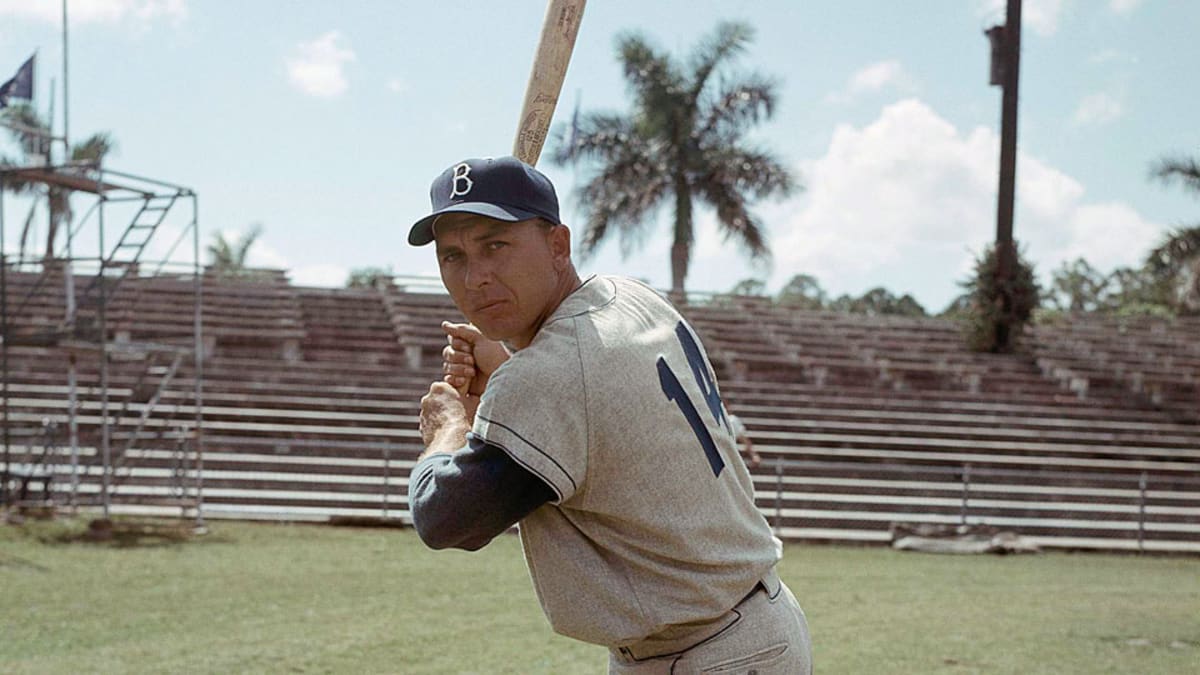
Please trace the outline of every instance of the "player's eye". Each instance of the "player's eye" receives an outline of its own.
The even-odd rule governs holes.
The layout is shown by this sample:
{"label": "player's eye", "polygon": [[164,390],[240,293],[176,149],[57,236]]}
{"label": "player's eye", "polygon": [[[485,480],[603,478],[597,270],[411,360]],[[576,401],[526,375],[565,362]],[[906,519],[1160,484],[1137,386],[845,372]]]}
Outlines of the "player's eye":
{"label": "player's eye", "polygon": [[458,252],[449,252],[441,255],[441,260],[442,264],[449,264],[457,262],[461,259],[462,255]]}
{"label": "player's eye", "polygon": [[487,248],[491,251],[495,251],[507,246],[508,246],[508,242],[503,241],[494,240],[487,243]]}

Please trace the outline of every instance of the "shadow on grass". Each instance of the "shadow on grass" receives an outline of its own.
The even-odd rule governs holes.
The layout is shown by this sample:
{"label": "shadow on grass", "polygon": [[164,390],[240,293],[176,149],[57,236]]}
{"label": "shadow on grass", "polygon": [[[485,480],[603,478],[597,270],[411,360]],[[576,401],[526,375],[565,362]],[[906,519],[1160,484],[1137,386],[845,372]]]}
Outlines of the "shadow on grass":
{"label": "shadow on grass", "polygon": [[0,551],[0,568],[7,567],[32,570],[38,572],[47,572],[51,571],[49,568],[21,557],[6,552]]}
{"label": "shadow on grass", "polygon": [[89,521],[81,518],[64,518],[45,520],[31,520],[18,523],[9,523],[23,536],[48,545],[73,545],[77,544],[120,549],[175,547],[190,544],[223,544],[236,543],[235,539],[227,535],[210,533],[205,527],[197,528],[194,522],[174,519],[120,518],[112,519],[98,518]]}

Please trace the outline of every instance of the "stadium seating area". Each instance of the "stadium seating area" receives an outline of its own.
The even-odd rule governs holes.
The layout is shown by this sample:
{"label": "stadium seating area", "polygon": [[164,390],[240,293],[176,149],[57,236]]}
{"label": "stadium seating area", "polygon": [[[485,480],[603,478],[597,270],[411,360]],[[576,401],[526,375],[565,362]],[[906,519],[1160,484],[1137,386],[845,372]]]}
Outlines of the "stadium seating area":
{"label": "stadium seating area", "polygon": [[[744,420],[765,462],[755,472],[756,499],[781,536],[791,539],[888,542],[891,523],[984,523],[1014,530],[1045,546],[1200,552],[1200,368],[1200,322],[1079,317],[1029,330],[1022,352],[1008,356],[967,352],[955,325],[947,320],[877,317],[798,310],[753,297],[718,296],[693,300],[684,307],[713,359],[727,406]],[[293,287],[280,271],[243,278],[203,278],[203,358],[190,349],[195,283],[180,277],[129,277],[109,300],[108,403],[101,397],[100,350],[80,340],[32,340],[64,317],[62,279],[9,274],[7,416],[12,465],[49,467],[56,503],[69,503],[72,487],[68,423],[68,360],[75,358],[78,387],[79,503],[95,504],[101,488],[104,410],[107,406],[113,510],[119,512],[192,514],[201,484],[205,516],[323,520],[336,515],[406,518],[406,477],[420,448],[416,422],[419,398],[440,371],[441,320],[462,318],[444,294],[415,292],[390,284],[362,290]]]}

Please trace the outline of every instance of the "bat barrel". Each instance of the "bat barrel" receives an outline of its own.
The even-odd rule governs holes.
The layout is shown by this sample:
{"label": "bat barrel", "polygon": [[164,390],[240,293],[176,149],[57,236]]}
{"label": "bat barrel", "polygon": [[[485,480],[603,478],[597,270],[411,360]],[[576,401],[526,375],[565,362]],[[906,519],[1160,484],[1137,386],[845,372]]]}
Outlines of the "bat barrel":
{"label": "bat barrel", "polygon": [[536,164],[543,148],[578,32],[586,0],[549,0],[539,42],[528,82],[513,148],[513,155],[532,166]]}

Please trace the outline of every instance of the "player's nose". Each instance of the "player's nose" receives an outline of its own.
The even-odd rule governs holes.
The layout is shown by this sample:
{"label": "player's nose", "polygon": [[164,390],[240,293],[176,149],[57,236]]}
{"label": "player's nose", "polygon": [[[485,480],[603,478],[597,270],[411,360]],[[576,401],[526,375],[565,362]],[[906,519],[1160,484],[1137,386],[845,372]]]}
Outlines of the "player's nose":
{"label": "player's nose", "polygon": [[494,278],[494,269],[485,258],[467,262],[464,278],[465,287],[469,290],[478,290],[491,283]]}

